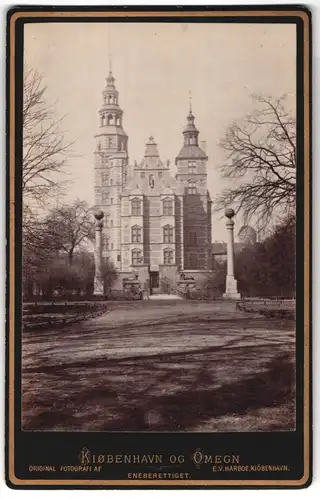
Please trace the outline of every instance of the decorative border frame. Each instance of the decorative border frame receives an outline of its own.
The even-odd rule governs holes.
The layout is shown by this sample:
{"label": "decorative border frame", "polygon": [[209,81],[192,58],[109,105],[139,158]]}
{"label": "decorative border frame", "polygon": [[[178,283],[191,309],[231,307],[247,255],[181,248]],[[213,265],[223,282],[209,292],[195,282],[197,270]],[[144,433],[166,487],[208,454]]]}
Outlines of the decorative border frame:
{"label": "decorative border frame", "polygon": [[[311,19],[309,10],[299,6],[269,7],[204,7],[199,7],[158,7],[147,9],[143,7],[118,7],[107,9],[95,7],[91,8],[71,7],[38,7],[17,7],[8,12],[7,17],[8,21],[7,78],[9,80],[7,118],[8,148],[7,152],[8,170],[7,178],[8,190],[8,236],[9,248],[8,252],[7,299],[8,314],[7,339],[7,395],[8,399],[7,416],[7,440],[6,444],[7,462],[7,477],[13,487],[37,487],[66,487],[148,487],[152,486],[223,487],[302,487],[309,484],[311,473],[311,351],[311,293],[311,162]],[[127,18],[181,18],[190,17],[197,18],[232,17],[292,17],[301,19],[304,27],[303,51],[304,117],[304,177],[303,181],[304,197],[304,324],[304,442],[303,447],[304,473],[301,479],[295,480],[100,480],[72,480],[20,479],[16,477],[14,467],[15,442],[14,429],[14,418],[15,406],[14,395],[15,373],[15,225],[15,163],[16,159],[15,126],[15,26],[18,19],[55,18]]]}

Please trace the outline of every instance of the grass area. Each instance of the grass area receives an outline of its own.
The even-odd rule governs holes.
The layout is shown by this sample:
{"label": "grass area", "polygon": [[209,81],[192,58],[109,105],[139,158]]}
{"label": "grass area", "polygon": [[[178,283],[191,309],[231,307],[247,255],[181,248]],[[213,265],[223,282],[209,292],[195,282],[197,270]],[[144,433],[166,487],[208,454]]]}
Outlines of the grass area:
{"label": "grass area", "polygon": [[51,302],[42,302],[38,303],[25,303],[23,306],[23,331],[33,331],[59,328],[63,328],[71,324],[80,322],[88,319],[93,318],[105,313],[108,309],[107,303],[99,302]]}

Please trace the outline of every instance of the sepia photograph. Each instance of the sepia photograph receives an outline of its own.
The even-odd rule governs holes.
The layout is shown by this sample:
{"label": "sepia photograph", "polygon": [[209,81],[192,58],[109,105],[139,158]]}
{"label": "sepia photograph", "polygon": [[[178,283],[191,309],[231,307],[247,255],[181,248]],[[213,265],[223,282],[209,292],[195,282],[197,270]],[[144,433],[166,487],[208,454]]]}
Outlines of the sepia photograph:
{"label": "sepia photograph", "polygon": [[22,210],[22,386],[21,423],[23,431],[53,431],[234,432],[267,432],[294,431],[296,427],[296,99],[297,45],[295,24],[273,23],[164,23],[156,22],[29,23],[24,26]]}

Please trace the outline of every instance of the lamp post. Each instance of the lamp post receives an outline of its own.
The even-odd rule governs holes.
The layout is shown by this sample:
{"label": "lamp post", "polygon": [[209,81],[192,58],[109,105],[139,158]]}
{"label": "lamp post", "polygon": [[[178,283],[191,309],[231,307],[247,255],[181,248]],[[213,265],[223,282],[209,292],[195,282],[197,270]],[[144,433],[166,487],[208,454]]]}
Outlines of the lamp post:
{"label": "lamp post", "polygon": [[226,286],[226,290],[223,297],[229,299],[240,299],[240,293],[238,293],[237,284],[234,275],[234,223],[233,218],[235,214],[234,210],[232,208],[228,208],[225,212],[226,219],[227,237],[227,267]]}
{"label": "lamp post", "polygon": [[95,220],[96,218],[95,225],[95,265],[94,288],[94,295],[101,296],[104,294],[104,286],[102,274],[102,237],[103,219],[104,215],[103,211],[99,211],[94,214]]}

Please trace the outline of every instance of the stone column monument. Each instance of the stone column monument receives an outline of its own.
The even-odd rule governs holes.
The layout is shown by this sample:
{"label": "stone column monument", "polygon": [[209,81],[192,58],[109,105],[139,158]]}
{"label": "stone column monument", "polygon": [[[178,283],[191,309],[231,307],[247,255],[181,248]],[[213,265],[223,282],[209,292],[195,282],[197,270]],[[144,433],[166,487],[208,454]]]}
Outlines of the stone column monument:
{"label": "stone column monument", "polygon": [[104,286],[102,274],[102,235],[103,221],[104,213],[101,211],[99,211],[94,214],[95,220],[96,218],[95,225],[95,266],[94,289],[94,295],[101,296],[104,294]]}
{"label": "stone column monument", "polygon": [[231,207],[225,210],[225,215],[227,219],[226,223],[227,233],[227,266],[226,287],[226,291],[223,296],[224,298],[233,299],[240,299],[240,294],[237,289],[237,282],[234,276],[234,221],[232,220],[235,214],[234,210]]}

